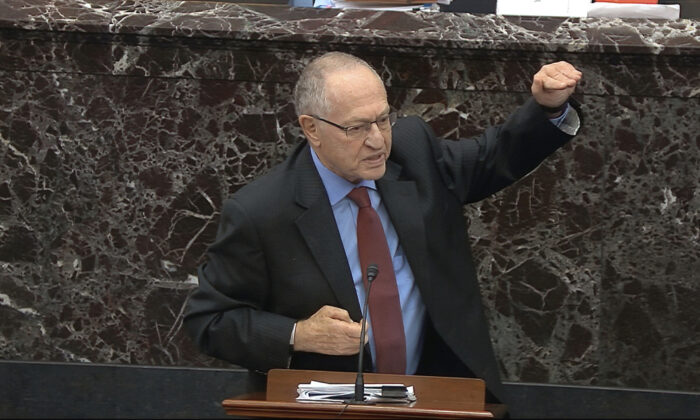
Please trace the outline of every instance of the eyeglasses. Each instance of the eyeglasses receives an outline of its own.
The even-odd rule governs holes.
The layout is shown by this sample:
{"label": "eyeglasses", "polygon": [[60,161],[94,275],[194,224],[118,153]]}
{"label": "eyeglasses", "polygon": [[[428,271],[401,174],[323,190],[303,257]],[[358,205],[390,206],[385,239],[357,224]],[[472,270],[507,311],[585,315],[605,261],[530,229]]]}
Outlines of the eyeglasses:
{"label": "eyeglasses", "polygon": [[398,118],[396,112],[392,112],[377,119],[378,120],[357,125],[345,127],[315,115],[310,115],[314,118],[324,122],[345,131],[346,137],[352,141],[356,141],[365,140],[371,130],[372,124],[376,124],[380,131],[389,131]]}

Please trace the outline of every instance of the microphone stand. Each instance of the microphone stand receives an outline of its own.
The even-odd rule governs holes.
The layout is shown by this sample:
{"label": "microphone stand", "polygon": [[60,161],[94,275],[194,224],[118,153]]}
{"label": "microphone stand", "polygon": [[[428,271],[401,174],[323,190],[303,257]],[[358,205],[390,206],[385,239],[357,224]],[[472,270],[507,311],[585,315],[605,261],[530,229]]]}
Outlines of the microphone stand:
{"label": "microphone stand", "polygon": [[358,360],[358,372],[356,378],[354,395],[354,399],[345,401],[348,404],[352,404],[356,405],[363,404],[375,404],[372,402],[365,402],[364,397],[363,361],[366,330],[366,322],[368,314],[368,302],[372,284],[378,273],[378,268],[376,264],[370,264],[367,268],[367,281],[368,285],[364,303],[363,312],[364,315],[362,320],[361,327],[360,346]]}

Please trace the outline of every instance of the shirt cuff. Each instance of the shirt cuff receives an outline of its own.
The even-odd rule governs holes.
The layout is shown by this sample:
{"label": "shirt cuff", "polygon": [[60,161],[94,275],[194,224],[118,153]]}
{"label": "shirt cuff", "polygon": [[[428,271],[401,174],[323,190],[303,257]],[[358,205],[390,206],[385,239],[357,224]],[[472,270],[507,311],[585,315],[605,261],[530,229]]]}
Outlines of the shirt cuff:
{"label": "shirt cuff", "polygon": [[568,104],[562,115],[556,118],[550,119],[550,122],[556,126],[562,131],[567,134],[571,135],[575,135],[578,131],[580,127],[580,119],[576,110]]}

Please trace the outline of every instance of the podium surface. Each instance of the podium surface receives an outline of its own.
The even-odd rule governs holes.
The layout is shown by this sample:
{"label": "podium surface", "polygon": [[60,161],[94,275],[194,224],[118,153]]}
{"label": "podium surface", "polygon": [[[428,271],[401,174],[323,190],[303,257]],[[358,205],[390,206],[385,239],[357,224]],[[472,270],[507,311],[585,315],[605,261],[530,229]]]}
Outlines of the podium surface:
{"label": "podium surface", "polygon": [[416,401],[409,404],[381,403],[370,405],[357,405],[338,403],[320,403],[296,402],[298,384],[313,381],[354,384],[356,375],[352,372],[344,372],[280,369],[273,369],[268,373],[266,393],[248,394],[226,399],[222,403],[227,414],[236,416],[259,417],[316,418],[340,417],[345,418],[487,418],[502,417],[507,409],[502,404],[485,404],[485,384],[483,379],[364,373],[364,384],[390,383],[394,384],[398,383],[414,387]]}

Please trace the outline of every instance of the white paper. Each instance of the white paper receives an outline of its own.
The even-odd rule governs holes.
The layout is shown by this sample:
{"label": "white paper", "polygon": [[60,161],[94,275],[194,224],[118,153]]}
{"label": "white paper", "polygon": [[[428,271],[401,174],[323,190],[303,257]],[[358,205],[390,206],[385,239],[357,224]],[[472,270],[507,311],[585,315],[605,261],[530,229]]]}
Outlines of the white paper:
{"label": "white paper", "polygon": [[496,6],[496,13],[500,15],[531,16],[549,16],[572,17],[586,17],[588,7],[591,3],[590,0],[498,0]]}
{"label": "white paper", "polygon": [[587,17],[602,17],[625,18],[648,18],[671,19],[678,19],[680,16],[680,5],[676,4],[669,5],[649,4],[625,4],[603,3],[594,3],[589,6]]}
{"label": "white paper", "polygon": [[[299,384],[297,390],[299,396],[295,399],[299,402],[312,402],[341,403],[354,397],[355,384],[332,384],[315,381],[306,384]],[[393,398],[381,397],[382,386],[405,386],[402,384],[365,384],[364,389],[364,396],[366,401],[376,402],[405,403],[411,402],[416,400],[413,386],[406,387],[408,392],[406,398]]]}

